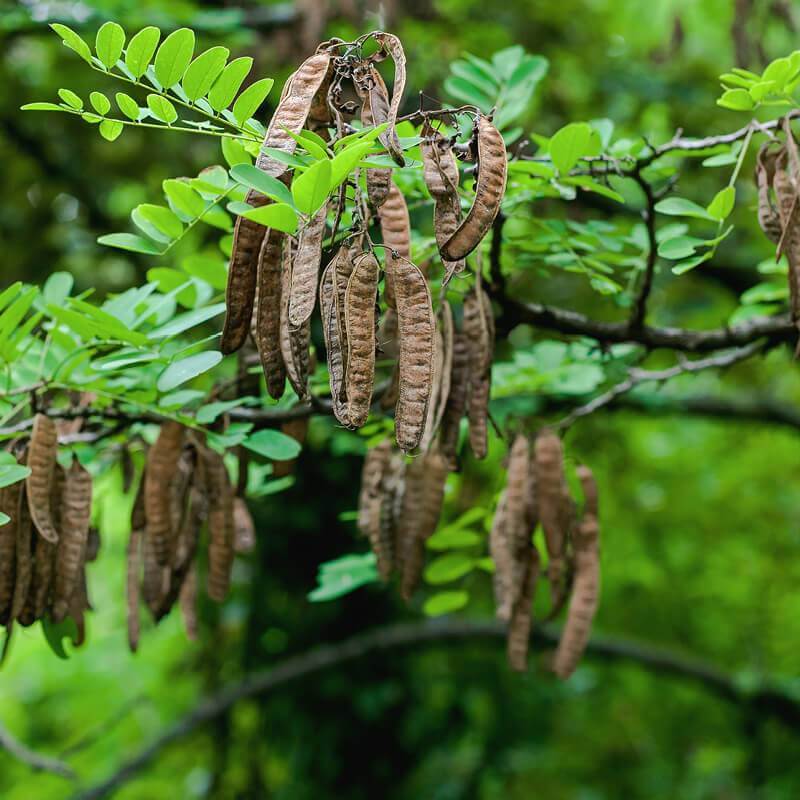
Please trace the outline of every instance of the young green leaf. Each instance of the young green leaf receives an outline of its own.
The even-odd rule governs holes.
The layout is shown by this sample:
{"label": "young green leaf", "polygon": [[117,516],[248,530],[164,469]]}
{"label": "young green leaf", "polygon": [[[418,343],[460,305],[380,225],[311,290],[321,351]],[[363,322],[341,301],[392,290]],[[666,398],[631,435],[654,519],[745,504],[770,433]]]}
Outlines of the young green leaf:
{"label": "young green leaf", "polygon": [[125,42],[125,33],[122,27],[118,24],[114,22],[106,22],[99,29],[96,36],[95,47],[98,58],[103,65],[109,70],[114,67],[121,56]]}
{"label": "young green leaf", "polygon": [[338,153],[331,161],[331,171],[330,192],[338,187],[346,178],[359,162],[363,156],[372,149],[372,143],[355,142]]}
{"label": "young green leaf", "polygon": [[57,23],[53,23],[49,25],[62,39],[63,44],[78,54],[82,59],[91,65],[92,61],[91,49],[88,44],[74,31],[65,25]]}
{"label": "young green leaf", "polygon": [[274,80],[270,78],[265,78],[255,82],[245,89],[239,96],[234,104],[232,111],[234,117],[237,123],[242,126],[252,117],[268,95],[271,89],[274,84]]}
{"label": "young green leaf", "polygon": [[428,583],[436,585],[456,580],[470,572],[475,566],[475,558],[464,553],[449,553],[437,558],[428,565],[424,573],[425,579]]}
{"label": "young green leaf", "polygon": [[693,217],[704,219],[713,219],[707,209],[687,199],[678,197],[672,197],[659,201],[655,206],[656,211],[665,215]]}
{"label": "young green leaf", "polygon": [[13,484],[25,479],[29,476],[31,471],[28,467],[14,463],[15,464],[0,464],[0,488]]}
{"label": "young green leaf", "polygon": [[161,95],[155,94],[150,94],[147,98],[147,104],[151,112],[157,119],[166,123],[171,124],[177,120],[178,116],[177,112],[173,104],[166,98]]}
{"label": "young green leaf", "polygon": [[136,33],[128,44],[125,56],[125,64],[135,79],[141,78],[146,72],[158,45],[160,37],[160,30],[153,26],[149,26]]}
{"label": "young green leaf", "polygon": [[176,316],[168,322],[152,330],[148,335],[150,339],[158,339],[176,335],[203,323],[217,316],[225,311],[225,303],[219,303],[213,305],[195,309]]}
{"label": "young green leaf", "polygon": [[157,255],[162,252],[160,248],[152,242],[138,235],[126,233],[113,233],[100,236],[96,240],[100,244],[130,251],[151,255]]}
{"label": "young green leaf", "polygon": [[250,450],[271,460],[289,460],[297,457],[301,449],[301,445],[293,438],[279,431],[271,429],[265,429],[252,434],[242,444]]}
{"label": "young green leaf", "polygon": [[27,103],[20,107],[22,111],[59,111],[63,112],[64,108],[58,104],[46,102],[33,102],[31,103]]}
{"label": "young green leaf", "polygon": [[716,102],[721,107],[733,110],[751,110],[755,107],[755,103],[747,89],[739,88],[726,90]]}
{"label": "young green leaf", "polygon": [[110,101],[108,99],[102,92],[94,91],[90,93],[89,99],[92,106],[101,116],[107,114],[111,107]]}
{"label": "young green leaf", "polygon": [[220,143],[223,155],[227,164],[231,167],[241,164],[252,164],[252,158],[244,146],[238,140],[228,137],[221,137]]}
{"label": "young green leaf", "polygon": [[189,28],[180,28],[169,35],[160,46],[156,55],[154,64],[155,76],[160,84],[166,89],[171,88],[180,81],[187,69],[192,59],[195,43],[195,33]]}
{"label": "young green leaf", "polygon": [[181,263],[181,268],[190,276],[199,278],[218,290],[225,289],[227,281],[227,268],[225,262],[220,258],[199,254],[186,257]]}
{"label": "young green leaf", "polygon": [[277,203],[255,208],[241,215],[245,217],[269,228],[273,228],[288,233],[295,233],[298,226],[298,220],[297,215],[293,208],[289,205],[284,203]]}
{"label": "young green leaf", "polygon": [[451,591],[449,592],[440,592],[429,597],[425,602],[423,606],[424,613],[428,616],[438,616],[456,611],[466,606],[470,597],[466,591]]}
{"label": "young green leaf", "polygon": [[240,57],[230,62],[216,79],[211,89],[208,93],[208,101],[214,111],[219,112],[228,107],[233,100],[241,85],[252,67],[253,61],[252,57]]}
{"label": "young green leaf", "polygon": [[219,364],[223,356],[219,351],[204,351],[173,362],[164,369],[157,379],[157,389],[163,393],[168,392],[204,373]]}
{"label": "young green leaf", "polygon": [[716,220],[722,221],[727,218],[733,209],[735,202],[736,192],[734,186],[728,186],[718,192],[706,209],[710,217]]}
{"label": "young green leaf", "polygon": [[42,289],[42,297],[45,303],[59,304],[63,303],[69,295],[74,285],[74,279],[70,272],[58,271],[50,274],[47,279]]}
{"label": "young green leaf", "polygon": [[162,187],[164,192],[174,209],[190,218],[195,218],[201,215],[205,209],[207,204],[191,186],[186,180],[172,179],[163,180]]}
{"label": "young green leaf", "polygon": [[68,89],[62,88],[58,90],[59,97],[69,106],[74,109],[79,110],[83,109],[84,104],[82,99],[75,93]]}
{"label": "young green leaf", "polygon": [[138,121],[141,113],[141,110],[135,100],[128,95],[122,92],[116,92],[115,99],[117,104],[123,114],[133,121]]}
{"label": "young green leaf", "polygon": [[250,164],[242,164],[232,167],[229,172],[232,178],[239,183],[249,188],[257,191],[278,202],[289,204],[293,202],[291,193],[283,182]]}
{"label": "young green leaf", "polygon": [[114,120],[102,120],[99,125],[99,132],[103,138],[111,142],[115,141],[122,133],[124,126],[122,122]]}
{"label": "young green leaf", "polygon": [[224,68],[230,52],[226,47],[213,47],[199,55],[189,66],[181,82],[184,91],[188,100],[195,101],[207,94]]}
{"label": "young green leaf", "polygon": [[303,173],[294,178],[291,189],[296,208],[305,214],[312,215],[316,213],[326,201],[330,190],[331,180],[331,162],[327,158],[316,162]]}
{"label": "young green leaf", "polygon": [[586,123],[570,123],[555,133],[550,141],[550,157],[561,175],[565,175],[581,158],[599,155],[601,151],[601,142],[599,133]]}
{"label": "young green leaf", "polygon": [[167,207],[155,204],[142,204],[136,207],[135,211],[138,211],[139,215],[169,240],[175,239],[181,236],[183,232],[183,224],[176,214]]}

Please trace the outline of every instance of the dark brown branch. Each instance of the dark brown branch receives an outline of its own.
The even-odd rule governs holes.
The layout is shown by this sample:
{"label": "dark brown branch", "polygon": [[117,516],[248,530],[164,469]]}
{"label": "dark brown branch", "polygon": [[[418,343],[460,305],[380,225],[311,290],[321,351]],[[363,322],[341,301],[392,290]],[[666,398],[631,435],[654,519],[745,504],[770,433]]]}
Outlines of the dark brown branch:
{"label": "dark brown branch", "polygon": [[633,180],[638,184],[645,196],[645,206],[642,213],[647,234],[648,248],[644,272],[639,290],[634,302],[629,324],[632,331],[638,331],[642,329],[645,323],[647,304],[652,288],[657,260],[656,215],[655,207],[657,200],[652,187],[649,182],[642,177],[641,170],[637,167],[632,174]]}
{"label": "dark brown branch", "polygon": [[0,746],[14,758],[30,767],[35,771],[48,772],[74,781],[77,776],[69,765],[58,759],[44,755],[30,749],[18,740],[0,724]]}
{"label": "dark brown branch", "polygon": [[[105,780],[74,795],[73,800],[94,800],[107,797],[146,767],[167,746],[224,713],[240,700],[262,694],[284,685],[365,657],[373,653],[411,646],[446,644],[477,640],[502,641],[506,635],[505,627],[501,622],[442,619],[395,625],[359,635],[336,644],[322,646],[309,652],[287,659],[273,668],[258,672],[206,699],[133,756]],[[800,728],[800,704],[791,697],[765,684],[753,690],[744,690],[729,676],[710,664],[656,647],[614,638],[594,637],[589,644],[586,654],[599,660],[631,662],[660,674],[692,681],[729,702],[744,706],[763,716],[776,718],[792,728]],[[532,643],[539,648],[552,646],[558,641],[559,631],[550,627],[533,631]]]}

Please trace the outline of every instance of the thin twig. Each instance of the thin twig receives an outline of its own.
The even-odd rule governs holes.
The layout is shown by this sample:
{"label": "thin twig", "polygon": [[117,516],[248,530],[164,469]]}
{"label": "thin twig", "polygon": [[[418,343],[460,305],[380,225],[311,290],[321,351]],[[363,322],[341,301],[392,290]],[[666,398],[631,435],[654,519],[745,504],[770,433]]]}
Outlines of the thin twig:
{"label": "thin twig", "polygon": [[0,746],[8,752],[10,756],[30,767],[35,771],[47,772],[72,780],[76,780],[77,776],[70,766],[57,758],[47,756],[32,750],[18,740],[4,727],[0,724]]}

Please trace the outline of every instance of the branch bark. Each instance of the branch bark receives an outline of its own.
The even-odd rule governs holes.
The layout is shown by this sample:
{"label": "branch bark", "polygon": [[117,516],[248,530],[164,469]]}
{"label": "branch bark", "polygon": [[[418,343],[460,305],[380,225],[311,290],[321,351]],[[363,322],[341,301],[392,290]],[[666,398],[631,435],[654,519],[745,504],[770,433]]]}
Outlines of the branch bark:
{"label": "branch bark", "polygon": [[[443,619],[394,625],[356,636],[336,644],[323,646],[303,654],[289,658],[270,669],[258,672],[206,699],[134,755],[106,779],[75,794],[72,800],[95,800],[109,796],[153,761],[166,746],[189,734],[229,709],[240,700],[265,693],[284,685],[365,657],[373,653],[407,647],[485,640],[495,643],[505,640],[506,628],[501,622]],[[631,662],[660,674],[694,682],[723,699],[766,717],[774,717],[793,729],[800,728],[800,704],[791,697],[766,684],[752,691],[745,691],[729,676],[712,665],[697,659],[682,656],[664,649],[615,638],[595,637],[588,644],[587,655],[600,660]],[[546,627],[533,631],[531,639],[535,647],[549,647],[557,643],[560,631]]]}
{"label": "branch bark", "polygon": [[0,747],[8,752],[10,756],[24,763],[36,771],[48,772],[74,781],[77,777],[70,766],[61,760],[39,753],[29,748],[18,740],[6,729],[0,724]]}

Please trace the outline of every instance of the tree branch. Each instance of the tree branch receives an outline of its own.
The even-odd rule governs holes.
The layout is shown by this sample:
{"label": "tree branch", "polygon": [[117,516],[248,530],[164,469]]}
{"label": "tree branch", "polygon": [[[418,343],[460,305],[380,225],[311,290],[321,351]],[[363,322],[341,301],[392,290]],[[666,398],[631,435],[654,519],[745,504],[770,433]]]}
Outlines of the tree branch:
{"label": "tree branch", "polygon": [[[106,779],[74,795],[73,800],[95,800],[109,796],[153,761],[166,746],[189,734],[229,709],[240,700],[265,693],[284,685],[365,657],[372,653],[412,646],[447,644],[476,640],[503,641],[507,629],[501,622],[440,619],[389,626],[356,636],[336,644],[322,646],[306,653],[285,660],[272,668],[258,672],[206,699],[134,755]],[[588,646],[587,655],[600,660],[631,662],[660,674],[692,681],[729,702],[750,708],[757,714],[778,719],[793,729],[800,727],[800,705],[796,700],[765,683],[759,688],[748,691],[741,689],[732,678],[712,665],[662,649],[616,638],[593,637]],[[557,643],[560,631],[547,627],[534,631],[531,638],[535,647],[549,647]]]}
{"label": "tree branch", "polygon": [[29,766],[35,771],[48,772],[74,781],[77,777],[70,766],[64,762],[55,758],[41,754],[30,749],[18,740],[6,729],[0,724],[0,746],[8,752],[12,757]]}
{"label": "tree branch", "polygon": [[639,331],[643,328],[646,316],[647,304],[652,288],[657,260],[656,211],[655,212],[656,197],[652,187],[649,182],[642,177],[641,171],[637,164],[631,176],[641,189],[645,196],[645,208],[641,211],[647,233],[648,249],[644,272],[638,294],[634,301],[629,326],[632,331]]}

